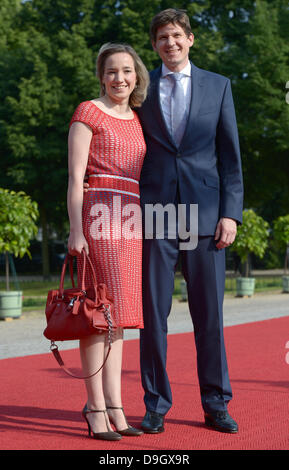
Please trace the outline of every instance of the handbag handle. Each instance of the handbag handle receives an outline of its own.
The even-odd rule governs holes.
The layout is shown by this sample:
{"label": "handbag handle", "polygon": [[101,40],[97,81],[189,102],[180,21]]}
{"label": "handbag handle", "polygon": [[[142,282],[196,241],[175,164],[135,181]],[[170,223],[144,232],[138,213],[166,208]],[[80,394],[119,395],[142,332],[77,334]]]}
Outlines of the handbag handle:
{"label": "handbag handle", "polygon": [[[85,282],[86,262],[88,261],[92,276],[94,292],[95,292],[95,303],[98,295],[97,292],[97,283],[95,271],[91,261],[84,248],[81,253],[83,265],[81,280],[81,286],[82,287],[78,286],[84,293],[86,289]],[[63,297],[64,287],[64,279],[67,266],[68,262],[69,262],[70,271],[70,275],[73,288],[75,285],[73,275],[73,256],[67,253],[63,264],[61,273],[59,289],[59,295]]]}

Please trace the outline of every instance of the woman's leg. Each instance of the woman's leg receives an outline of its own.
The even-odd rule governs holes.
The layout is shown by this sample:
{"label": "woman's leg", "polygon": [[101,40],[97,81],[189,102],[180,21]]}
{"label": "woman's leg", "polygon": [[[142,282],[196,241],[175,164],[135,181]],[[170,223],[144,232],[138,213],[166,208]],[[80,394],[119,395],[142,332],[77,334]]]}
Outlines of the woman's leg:
{"label": "woman's leg", "polygon": [[[101,367],[104,359],[104,354],[106,334],[96,334],[80,340],[80,354],[82,365],[84,375],[89,375]],[[87,405],[88,409],[97,410],[106,410],[106,405],[103,390],[103,369],[98,373],[89,379],[85,379],[85,383],[87,392]],[[101,432],[105,432],[112,429],[109,427],[108,429],[106,417],[104,413],[91,413],[87,415],[90,424],[94,433]]]}
{"label": "woman's leg", "polygon": [[[103,392],[105,399],[106,407],[114,406],[112,407],[122,407],[121,390],[122,353],[123,349],[123,328],[118,328],[114,333],[113,338],[112,347],[106,363],[103,369]],[[122,410],[109,409],[109,414],[118,430],[122,430],[127,428],[127,424]],[[105,351],[105,355],[107,352],[108,344],[106,340]]]}

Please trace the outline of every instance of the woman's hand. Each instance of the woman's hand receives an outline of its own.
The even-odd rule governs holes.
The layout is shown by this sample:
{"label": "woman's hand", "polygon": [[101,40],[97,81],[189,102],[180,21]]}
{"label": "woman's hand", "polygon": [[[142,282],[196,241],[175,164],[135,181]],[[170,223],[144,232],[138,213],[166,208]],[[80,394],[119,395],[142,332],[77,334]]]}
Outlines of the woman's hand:
{"label": "woman's hand", "polygon": [[83,249],[84,249],[87,255],[89,255],[89,249],[88,244],[82,232],[76,233],[71,231],[69,235],[68,242],[68,250],[69,254],[73,256],[80,255]]}

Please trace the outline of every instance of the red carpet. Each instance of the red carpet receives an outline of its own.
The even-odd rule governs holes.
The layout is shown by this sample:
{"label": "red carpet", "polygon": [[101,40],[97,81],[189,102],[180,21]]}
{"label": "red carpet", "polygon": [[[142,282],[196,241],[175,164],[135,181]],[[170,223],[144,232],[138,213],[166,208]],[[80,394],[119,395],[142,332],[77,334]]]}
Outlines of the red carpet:
{"label": "red carpet", "polygon": [[[289,365],[286,361],[286,344],[289,340],[289,316],[277,319],[224,328],[234,398],[230,405],[229,411],[239,424],[239,433],[235,435],[224,434],[204,428],[197,381],[195,352],[192,333],[169,335],[168,370],[172,386],[174,404],[167,416],[165,433],[157,435],[144,435],[137,438],[123,437],[120,442],[111,443],[86,438],[86,426],[80,413],[85,401],[85,389],[82,381],[70,378],[61,371],[51,354],[0,360],[1,388],[0,423],[0,449],[24,449],[56,449],[153,450],[276,450],[289,449]],[[123,403],[130,423],[138,427],[144,414],[143,395],[139,375],[138,341],[125,341],[123,372]],[[79,367],[78,350],[62,352],[67,364]]]}

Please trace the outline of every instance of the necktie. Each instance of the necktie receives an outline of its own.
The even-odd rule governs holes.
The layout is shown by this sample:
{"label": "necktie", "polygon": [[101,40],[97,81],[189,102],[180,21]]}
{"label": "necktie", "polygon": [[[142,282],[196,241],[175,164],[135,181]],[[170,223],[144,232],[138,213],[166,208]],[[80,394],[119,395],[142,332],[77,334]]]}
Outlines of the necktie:
{"label": "necktie", "polygon": [[171,129],[172,135],[178,147],[184,133],[186,121],[186,105],[184,92],[183,87],[181,83],[182,73],[172,73],[167,76],[173,81],[173,87],[171,99]]}

